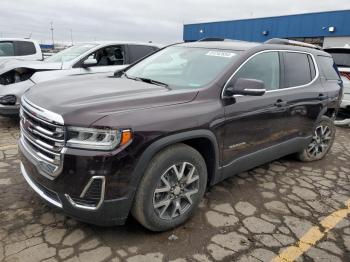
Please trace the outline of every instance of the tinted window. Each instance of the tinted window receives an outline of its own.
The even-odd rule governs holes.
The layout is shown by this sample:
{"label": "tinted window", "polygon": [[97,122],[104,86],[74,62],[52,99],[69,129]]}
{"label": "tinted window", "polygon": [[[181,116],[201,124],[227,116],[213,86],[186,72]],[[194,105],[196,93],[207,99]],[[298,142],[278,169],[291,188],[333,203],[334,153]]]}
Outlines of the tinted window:
{"label": "tinted window", "polygon": [[150,46],[134,45],[129,45],[130,55],[130,63],[133,63],[149,54],[153,53],[155,50],[155,48]]}
{"label": "tinted window", "polygon": [[235,77],[236,79],[241,78],[255,79],[263,81],[265,85],[266,90],[272,90],[279,89],[280,77],[280,69],[279,56],[278,52],[269,52],[265,53],[259,54],[249,60],[243,66],[236,74]]}
{"label": "tinted window", "polygon": [[36,49],[34,43],[25,41],[16,41],[16,55],[19,56],[23,56],[36,54]]}
{"label": "tinted window", "polygon": [[0,57],[3,56],[14,56],[14,47],[13,42],[0,42]]}
{"label": "tinted window", "polygon": [[307,54],[287,52],[285,53],[284,53],[285,75],[285,82],[284,86],[285,88],[290,87],[292,87],[304,85],[310,83],[312,79],[312,73],[310,67],[309,59]]}
{"label": "tinted window", "polygon": [[319,56],[319,60],[320,66],[327,80],[338,80],[340,79],[336,65],[335,65],[333,60],[331,57]]}
{"label": "tinted window", "polygon": [[350,50],[348,49],[327,49],[325,51],[331,54],[334,60],[335,64],[339,67],[350,67]]}

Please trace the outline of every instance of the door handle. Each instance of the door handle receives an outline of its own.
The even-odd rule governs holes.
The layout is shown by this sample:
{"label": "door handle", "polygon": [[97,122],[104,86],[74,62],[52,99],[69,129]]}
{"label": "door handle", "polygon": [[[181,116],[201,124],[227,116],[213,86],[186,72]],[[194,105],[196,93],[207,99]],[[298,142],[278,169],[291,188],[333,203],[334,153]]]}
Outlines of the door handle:
{"label": "door handle", "polygon": [[284,101],[280,99],[278,99],[274,105],[278,107],[283,107],[287,106],[287,101]]}

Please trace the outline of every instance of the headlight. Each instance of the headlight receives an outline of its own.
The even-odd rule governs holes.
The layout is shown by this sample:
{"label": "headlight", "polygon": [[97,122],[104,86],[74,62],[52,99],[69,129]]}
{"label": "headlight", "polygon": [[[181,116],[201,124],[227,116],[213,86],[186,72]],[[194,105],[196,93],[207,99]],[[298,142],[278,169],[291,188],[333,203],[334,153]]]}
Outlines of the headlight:
{"label": "headlight", "polygon": [[127,129],[127,130],[98,129],[93,128],[71,127],[67,127],[67,141],[66,143],[67,147],[86,149],[105,150],[105,151],[114,149],[121,144],[123,145],[127,143],[132,140],[132,135],[131,130]]}

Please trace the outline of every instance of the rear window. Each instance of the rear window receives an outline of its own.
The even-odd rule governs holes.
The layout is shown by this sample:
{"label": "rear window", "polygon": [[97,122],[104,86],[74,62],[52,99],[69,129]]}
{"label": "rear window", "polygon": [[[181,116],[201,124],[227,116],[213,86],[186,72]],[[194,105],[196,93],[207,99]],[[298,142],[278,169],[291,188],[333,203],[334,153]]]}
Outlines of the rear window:
{"label": "rear window", "polygon": [[14,56],[14,46],[13,42],[6,41],[8,42],[2,41],[4,42],[0,42],[0,57],[9,56]]}
{"label": "rear window", "polygon": [[314,65],[310,56],[306,54],[302,53],[286,52],[284,53],[285,77],[285,82],[284,86],[285,88],[305,85],[311,82],[314,77],[316,73]]}
{"label": "rear window", "polygon": [[340,78],[337,68],[332,58],[330,57],[322,56],[318,56],[319,60],[320,66],[324,75],[327,80],[339,80]]}
{"label": "rear window", "polygon": [[19,56],[23,56],[36,54],[36,50],[35,46],[33,42],[23,41],[16,41],[16,55]]}
{"label": "rear window", "polygon": [[334,60],[335,64],[339,67],[350,67],[350,50],[338,49],[327,49],[325,51],[331,54]]}

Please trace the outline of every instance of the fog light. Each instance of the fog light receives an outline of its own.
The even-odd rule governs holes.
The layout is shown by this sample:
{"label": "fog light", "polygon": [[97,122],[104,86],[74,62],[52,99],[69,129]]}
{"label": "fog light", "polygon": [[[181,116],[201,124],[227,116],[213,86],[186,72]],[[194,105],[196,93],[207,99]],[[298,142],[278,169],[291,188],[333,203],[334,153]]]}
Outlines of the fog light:
{"label": "fog light", "polygon": [[16,100],[16,96],[12,95],[5,95],[7,96],[0,97],[0,104],[5,105],[15,105],[17,98]]}

